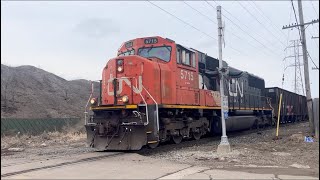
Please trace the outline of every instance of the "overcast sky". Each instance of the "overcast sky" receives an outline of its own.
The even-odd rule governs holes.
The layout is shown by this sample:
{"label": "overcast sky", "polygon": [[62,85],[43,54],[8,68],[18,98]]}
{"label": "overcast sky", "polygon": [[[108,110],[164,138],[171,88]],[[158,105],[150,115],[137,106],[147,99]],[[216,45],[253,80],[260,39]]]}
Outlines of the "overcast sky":
{"label": "overcast sky", "polygon": [[[69,80],[81,78],[91,80],[101,79],[101,71],[108,60],[116,55],[117,50],[123,42],[134,38],[157,35],[175,40],[179,44],[196,49],[218,58],[216,12],[216,3],[212,1],[209,2],[213,7],[203,1],[174,2],[170,1],[163,2],[157,1],[153,3],[176,16],[189,24],[185,24],[148,2],[142,1],[119,2],[105,1],[96,1],[92,2],[82,1],[58,1],[54,2],[42,1],[23,2],[19,1],[1,1],[1,63],[12,66],[25,65],[32,65],[53,73]],[[281,82],[283,72],[285,67],[293,63],[294,59],[283,60],[285,56],[293,55],[293,49],[284,52],[285,46],[290,45],[290,41],[300,38],[297,29],[282,30],[282,26],[295,22],[291,1],[256,1],[252,2],[246,1],[239,2],[235,1],[217,1],[222,7],[223,20],[225,25],[225,47],[223,51],[223,59],[227,61],[229,65],[264,78],[267,86],[275,86],[282,87]],[[315,63],[319,67],[319,39],[311,39],[312,36],[319,36],[319,23],[308,26],[306,33],[308,50]],[[304,18],[306,22],[319,18],[319,1],[303,1]],[[319,71],[310,69],[315,66],[309,61],[312,97],[319,97]],[[285,72],[284,89],[293,90],[294,84],[294,68],[290,67]],[[297,2],[293,1],[295,6],[298,16]],[[191,25],[199,30],[194,30]]]}

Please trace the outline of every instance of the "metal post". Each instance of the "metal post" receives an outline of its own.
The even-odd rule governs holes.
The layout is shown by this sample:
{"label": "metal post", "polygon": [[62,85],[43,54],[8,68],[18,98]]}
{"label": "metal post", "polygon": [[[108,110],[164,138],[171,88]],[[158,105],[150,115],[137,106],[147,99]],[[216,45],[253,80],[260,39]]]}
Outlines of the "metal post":
{"label": "metal post", "polygon": [[307,50],[305,34],[305,29],[303,15],[302,4],[301,0],[298,0],[299,17],[300,23],[300,29],[302,38],[301,40],[303,51],[304,72],[305,81],[305,85],[307,100],[308,115],[309,119],[309,124],[311,132],[312,133],[314,133],[313,115],[312,110],[312,101],[310,87],[309,70],[308,63]]}
{"label": "metal post", "polygon": [[280,119],[281,113],[282,99],[282,92],[281,92],[279,101],[278,114],[277,123],[276,134],[276,138],[278,138],[279,132]]}
{"label": "metal post", "polygon": [[300,56],[297,56],[296,47],[296,41],[294,41],[294,45],[295,59],[295,75],[294,88],[294,92],[297,93],[297,57],[298,57]]}
{"label": "metal post", "polygon": [[315,136],[318,140],[319,138],[319,98],[315,98],[314,100],[313,98],[313,116],[314,120],[315,132]]}
{"label": "metal post", "polygon": [[[222,28],[221,10],[221,6],[217,6],[217,10],[218,28],[218,34],[219,54],[219,62],[220,82],[220,86],[221,106],[221,116],[222,132],[221,141],[218,147],[217,152],[220,153],[227,153],[231,151],[229,142],[226,134],[226,130],[225,115],[225,106],[228,100],[224,95],[224,74],[222,70],[223,69],[222,50]],[[228,109],[226,109],[227,113],[228,111]]]}

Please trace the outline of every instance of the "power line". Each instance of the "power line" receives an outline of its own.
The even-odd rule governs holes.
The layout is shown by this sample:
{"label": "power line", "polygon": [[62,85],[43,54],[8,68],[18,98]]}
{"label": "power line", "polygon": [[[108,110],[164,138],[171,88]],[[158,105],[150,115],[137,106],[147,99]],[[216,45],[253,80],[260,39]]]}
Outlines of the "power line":
{"label": "power line", "polygon": [[310,2],[317,16],[318,18],[319,16],[311,0]]}
{"label": "power line", "polygon": [[[243,32],[249,36],[257,42],[266,49],[267,49],[273,54],[277,56],[278,56],[277,54],[268,47],[266,46],[250,34],[244,30],[237,24],[229,18],[223,14],[221,15],[224,17],[231,22],[231,23],[237,27]],[[215,7],[207,1],[205,1],[206,3],[214,9],[215,9]],[[234,16],[224,8],[221,9],[223,9],[232,16]],[[235,19],[237,19],[239,21],[236,17]],[[215,1],[214,2],[217,4]]]}
{"label": "power line", "polygon": [[206,15],[202,13],[190,5],[184,1],[181,1],[192,9],[199,13],[200,14],[204,17],[205,17],[209,20],[215,24],[217,24],[217,22],[216,22],[210,18]]}
{"label": "power line", "polygon": [[[298,22],[296,13],[295,8],[293,2],[293,0],[291,0],[291,2],[293,10],[295,16],[296,24],[300,24]],[[300,39],[301,42],[302,39],[299,26],[298,27]]]}
{"label": "power line", "polygon": [[[206,15],[200,12],[200,11],[193,7],[189,4],[184,1],[182,1],[182,2],[192,9],[194,10],[204,17],[207,18],[207,19],[215,24],[217,24],[216,22]],[[234,36],[243,41],[245,41],[245,40],[232,32],[233,31],[225,30],[229,32]],[[257,47],[252,45],[252,44],[248,42],[248,44],[255,48],[257,48]]]}
{"label": "power line", "polygon": [[250,1],[253,3],[257,10],[261,12],[262,13],[262,17],[266,17],[264,18],[270,21],[269,22],[274,28],[275,29],[279,30],[277,31],[280,32],[281,37],[284,37],[285,35],[281,29],[278,29],[271,19],[267,16],[257,4],[253,1]]}
{"label": "power line", "polygon": [[[287,40],[287,47],[289,45],[289,41],[290,31],[288,31]],[[291,22],[292,15],[292,11],[290,10],[289,23]]]}
{"label": "power line", "polygon": [[307,53],[310,59],[316,68],[319,69],[319,68],[315,63],[310,55],[308,51],[307,52]]}
{"label": "power line", "polygon": [[150,3],[154,6],[160,9],[164,12],[168,14],[182,22],[187,25],[198,31],[211,38],[215,40],[217,40],[217,39],[210,35],[206,33],[195,27],[191,24],[185,21],[180,18],[169,12],[157,5],[150,1],[147,1]]}
{"label": "power line", "polygon": [[[313,26],[313,23],[312,26],[312,28],[306,28],[311,38],[311,39],[315,39],[311,37],[313,37],[312,33],[313,34],[314,34],[315,36],[317,31],[318,33],[317,29],[315,33],[314,27],[316,26]],[[317,40],[316,40],[312,40],[316,46],[319,48],[317,41],[318,42]],[[311,17],[310,19],[312,19]]]}
{"label": "power line", "polygon": [[261,25],[273,36],[275,36],[273,37],[279,41],[279,42],[285,46],[285,44],[278,39],[267,27],[256,18],[257,17],[253,15],[246,7],[241,4],[242,3],[238,1],[239,5],[249,14]]}
{"label": "power line", "polygon": [[[310,34],[311,37],[313,37],[311,31],[312,30],[307,29],[309,34]],[[319,48],[318,43],[317,45],[317,40],[312,41],[316,44],[315,45]],[[313,32],[314,32],[314,31],[313,30]]]}
{"label": "power line", "polygon": [[[248,29],[253,29],[249,27],[246,25],[247,24],[241,22],[237,17],[233,16],[233,14],[228,11],[224,8],[223,7],[224,11],[226,11],[229,15],[230,13],[230,17],[231,16],[235,19],[241,23],[242,23],[242,25],[246,27]],[[262,36],[258,34],[256,34],[264,40],[268,42],[271,46],[272,48],[274,45],[274,43],[269,41],[268,39],[264,38],[262,38]],[[210,6],[214,8],[211,4],[206,1]],[[215,0],[214,2],[218,5],[219,5]],[[275,55],[274,51],[271,50],[273,54],[274,53]],[[226,17],[227,19],[231,21],[230,19]],[[252,37],[251,34],[250,36]],[[269,47],[268,49],[270,50]]]}
{"label": "power line", "polygon": [[[312,1],[310,1],[311,4],[315,13],[318,18],[319,16],[314,6]],[[318,30],[319,32],[319,28],[317,28]]]}
{"label": "power line", "polygon": [[[179,20],[180,21],[196,30],[209,37],[217,41],[217,39],[210,35],[202,31],[191,24],[185,21],[171,13],[162,8],[154,3],[150,1],[148,1],[149,3],[158,8],[164,12]],[[234,48],[230,46],[230,48],[237,52],[241,54],[242,53],[243,55],[243,53]]]}

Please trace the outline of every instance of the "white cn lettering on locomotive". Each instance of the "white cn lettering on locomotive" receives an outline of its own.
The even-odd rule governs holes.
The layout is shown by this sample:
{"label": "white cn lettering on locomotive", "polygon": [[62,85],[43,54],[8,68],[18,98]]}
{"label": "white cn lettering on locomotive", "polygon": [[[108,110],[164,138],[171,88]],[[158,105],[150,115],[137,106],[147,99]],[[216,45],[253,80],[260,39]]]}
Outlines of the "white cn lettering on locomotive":
{"label": "white cn lettering on locomotive", "polygon": [[229,82],[229,95],[234,97],[238,96],[238,91],[240,95],[240,97],[243,97],[243,81],[239,82],[239,80],[237,79],[231,79]]}
{"label": "white cn lettering on locomotive", "polygon": [[[138,80],[137,78],[134,78],[132,79],[136,81],[131,82],[133,83],[135,82],[136,85],[131,84],[130,78],[126,77],[124,77],[117,79],[117,80],[119,84],[116,94],[121,94],[123,89],[123,82],[129,86],[131,88],[132,88],[134,93],[139,94],[142,92],[143,85],[142,84],[142,76],[138,76]],[[109,86],[112,86],[112,83],[114,79],[112,74],[110,74],[110,77],[107,82],[107,91],[109,96],[113,96],[114,94],[114,92],[110,90]]]}

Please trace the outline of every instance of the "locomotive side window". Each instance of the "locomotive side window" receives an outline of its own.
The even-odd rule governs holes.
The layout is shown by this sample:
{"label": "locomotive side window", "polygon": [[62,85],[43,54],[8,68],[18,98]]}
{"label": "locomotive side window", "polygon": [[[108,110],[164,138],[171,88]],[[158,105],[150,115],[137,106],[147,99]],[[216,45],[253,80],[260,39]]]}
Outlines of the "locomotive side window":
{"label": "locomotive side window", "polygon": [[185,50],[182,50],[181,52],[181,56],[182,64],[185,64],[185,54],[186,54]]}
{"label": "locomotive side window", "polygon": [[196,67],[196,60],[195,53],[192,53],[192,67]]}
{"label": "locomotive side window", "polygon": [[184,63],[185,65],[189,65],[190,66],[191,65],[190,58],[190,54],[191,53],[187,52],[185,54],[185,62]]}
{"label": "locomotive side window", "polygon": [[181,62],[181,50],[177,48],[177,63],[180,64]]}
{"label": "locomotive side window", "polygon": [[177,47],[177,64],[180,64],[193,67],[195,68],[196,66],[196,54],[192,51],[179,45]]}

